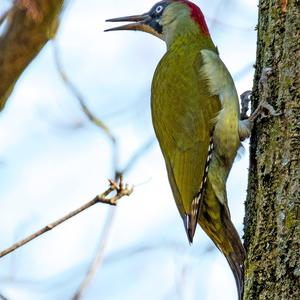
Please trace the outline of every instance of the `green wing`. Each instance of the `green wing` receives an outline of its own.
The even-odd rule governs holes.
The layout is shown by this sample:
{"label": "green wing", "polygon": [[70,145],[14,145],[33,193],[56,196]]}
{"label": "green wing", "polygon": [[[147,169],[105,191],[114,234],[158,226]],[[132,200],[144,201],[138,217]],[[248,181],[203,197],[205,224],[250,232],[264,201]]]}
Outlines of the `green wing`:
{"label": "green wing", "polygon": [[[200,51],[195,52],[191,51],[188,58],[182,53],[168,52],[163,58],[157,68],[153,79],[152,88],[152,97],[151,101],[153,124],[161,149],[165,159],[169,179],[176,203],[182,217],[191,216],[193,213],[192,201],[198,194],[203,180],[213,127],[213,121],[220,110],[220,102],[218,96],[210,96],[206,80],[200,72],[202,61]],[[195,225],[197,220],[195,215]]]}

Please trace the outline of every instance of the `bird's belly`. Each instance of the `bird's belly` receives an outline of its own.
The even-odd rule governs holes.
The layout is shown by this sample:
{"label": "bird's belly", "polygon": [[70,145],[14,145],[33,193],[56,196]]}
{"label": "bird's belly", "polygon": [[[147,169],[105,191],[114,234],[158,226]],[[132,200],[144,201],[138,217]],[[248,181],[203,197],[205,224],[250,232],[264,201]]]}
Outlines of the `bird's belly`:
{"label": "bird's belly", "polygon": [[229,173],[232,164],[236,156],[238,149],[240,146],[240,141],[238,131],[238,115],[235,109],[229,110],[223,109],[217,119],[214,131],[214,144],[216,145],[215,149],[216,153],[224,162]]}

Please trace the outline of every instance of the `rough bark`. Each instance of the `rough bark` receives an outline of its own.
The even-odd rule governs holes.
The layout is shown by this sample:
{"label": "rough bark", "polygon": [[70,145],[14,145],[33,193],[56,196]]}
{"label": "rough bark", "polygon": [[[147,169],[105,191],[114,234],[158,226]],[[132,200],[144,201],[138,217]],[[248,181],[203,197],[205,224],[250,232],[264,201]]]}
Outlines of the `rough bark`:
{"label": "rough bark", "polygon": [[18,0],[14,6],[8,14],[7,19],[8,22],[6,31],[0,36],[0,111],[2,110],[7,100],[10,95],[17,80],[24,70],[35,57],[50,38],[52,37],[56,30],[58,22],[57,18],[63,4],[63,0],[45,0],[41,1],[31,0]]}
{"label": "rough bark", "polygon": [[[278,111],[282,112],[281,116],[264,118],[257,122],[254,127],[250,144],[250,163],[248,189],[246,204],[245,229],[245,245],[248,252],[245,267],[245,276],[244,299],[280,299],[293,300],[300,299],[300,259],[300,222],[299,196],[300,184],[300,118],[300,76],[299,72],[300,62],[300,0],[259,0],[259,9],[256,73],[254,81],[254,107],[265,98]],[[268,81],[268,90],[263,93],[259,91],[259,80],[263,67],[273,67],[273,72]]]}

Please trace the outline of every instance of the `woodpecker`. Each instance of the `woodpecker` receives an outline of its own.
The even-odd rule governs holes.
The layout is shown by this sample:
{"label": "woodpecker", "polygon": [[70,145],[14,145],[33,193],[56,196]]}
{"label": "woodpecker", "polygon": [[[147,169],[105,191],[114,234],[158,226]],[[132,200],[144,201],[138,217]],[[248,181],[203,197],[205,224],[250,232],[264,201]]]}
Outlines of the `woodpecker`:
{"label": "woodpecker", "polygon": [[197,222],[226,258],[235,278],[239,299],[242,299],[243,289],[243,265],[245,257],[245,251],[240,238],[231,220],[227,202],[226,183],[230,171],[242,140],[250,134],[249,124],[240,120],[239,98],[231,75],[220,58],[218,51],[212,40],[203,14],[200,8],[190,1],[182,0],[163,0],[154,5],[149,12],[139,15],[110,19],[109,22],[131,22],[127,24],[106,30],[106,31],[129,30],[135,30],[149,33],[161,39],[166,43],[167,51],[158,64],[153,78],[151,92],[151,107],[153,126],[165,161],[168,177],[176,204],[183,221],[186,232],[190,243],[192,243],[196,228]]}

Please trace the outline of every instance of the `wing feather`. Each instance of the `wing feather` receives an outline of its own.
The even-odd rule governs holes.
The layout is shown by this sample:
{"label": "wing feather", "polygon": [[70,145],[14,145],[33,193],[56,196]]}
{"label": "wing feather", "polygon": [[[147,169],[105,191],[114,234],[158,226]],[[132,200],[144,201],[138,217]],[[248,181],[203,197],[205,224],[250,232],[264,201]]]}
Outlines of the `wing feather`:
{"label": "wing feather", "polygon": [[[213,121],[217,115],[221,106],[219,98],[210,94],[207,80],[201,71],[202,58],[199,51],[196,53],[190,53],[191,57],[187,57],[178,53],[168,52],[160,62],[155,73],[152,86],[152,99],[151,103],[154,128],[162,151],[165,159],[170,183],[176,203],[181,215],[188,227],[194,227],[185,229],[192,231],[193,236],[197,221],[197,214],[193,213],[192,202],[199,193],[204,176],[213,128]],[[192,218],[189,221],[185,218]],[[172,63],[176,60],[176,64]]]}

